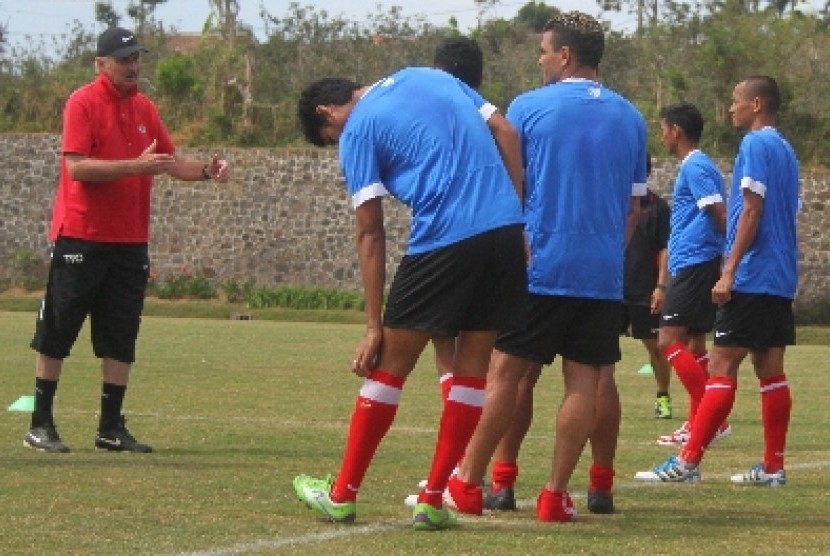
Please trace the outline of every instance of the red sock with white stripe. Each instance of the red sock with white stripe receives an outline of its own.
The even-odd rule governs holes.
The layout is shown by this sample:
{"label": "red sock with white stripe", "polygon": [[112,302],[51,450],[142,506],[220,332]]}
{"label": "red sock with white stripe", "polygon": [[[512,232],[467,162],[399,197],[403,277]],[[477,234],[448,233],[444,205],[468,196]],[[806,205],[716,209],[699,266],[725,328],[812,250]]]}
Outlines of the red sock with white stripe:
{"label": "red sock with white stripe", "polygon": [[702,458],[704,451],[712,441],[719,428],[731,411],[734,404],[737,386],[736,381],[726,377],[713,377],[708,380],[705,389],[705,393],[701,402],[695,419],[691,424],[691,434],[689,440],[681,450],[679,458],[688,463],[699,463]]}
{"label": "red sock with white stripe", "polygon": [[784,455],[786,439],[790,418],[792,402],[791,395],[785,373],[771,378],[760,380],[760,387],[762,407],[762,416],[764,432],[764,454],[763,463],[765,472],[774,473],[784,468]]}
{"label": "red sock with white stripe", "polygon": [[697,362],[701,367],[706,374],[708,380],[709,377],[708,372],[708,366],[710,358],[707,351],[701,353],[693,354]]}
{"label": "red sock with white stripe", "polygon": [[450,390],[452,386],[453,373],[444,373],[439,377],[439,381],[442,399],[445,403],[449,395]]}
{"label": "red sock with white stripe", "polygon": [[453,376],[451,389],[445,403],[439,426],[435,452],[426,487],[419,494],[419,503],[427,502],[437,508],[442,508],[442,494],[447,485],[448,480],[457,463],[462,456],[480,418],[484,404],[486,380],[482,378]]}
{"label": "red sock with white stripe", "polygon": [[404,379],[376,368],[365,380],[358,395],[351,420],[346,446],[340,471],[332,487],[331,497],[334,502],[354,501],[369,465],[381,441],[391,426],[397,411]]}
{"label": "red sock with white stripe", "polygon": [[689,395],[689,411],[688,418],[689,424],[693,422],[704,394],[708,377],[707,373],[687,348],[679,341],[663,349],[663,354],[666,359],[675,370],[678,377]]}

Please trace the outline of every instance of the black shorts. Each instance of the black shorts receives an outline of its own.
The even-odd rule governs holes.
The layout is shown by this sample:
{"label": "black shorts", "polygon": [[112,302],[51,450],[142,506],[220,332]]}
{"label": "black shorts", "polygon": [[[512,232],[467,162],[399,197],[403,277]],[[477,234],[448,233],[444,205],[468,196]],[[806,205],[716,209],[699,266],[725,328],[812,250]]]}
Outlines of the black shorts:
{"label": "black shorts", "polygon": [[674,277],[669,282],[662,310],[660,325],[685,327],[690,333],[707,333],[711,331],[714,322],[716,307],[712,300],[712,289],[720,276],[721,260],[718,256],[713,260],[684,268]]}
{"label": "black shorts", "polygon": [[650,306],[634,305],[623,303],[621,309],[621,321],[620,334],[627,334],[629,331],[632,338],[641,340],[657,338],[660,324],[660,315],[652,313]]}
{"label": "black shorts", "polygon": [[149,272],[148,248],[146,244],[108,244],[62,237],[55,242],[52,254],[46,291],[37,319],[35,334],[30,346],[36,351],[51,358],[62,359],[68,356],[86,317],[90,316],[93,349],[96,357],[109,358],[126,363],[134,363],[136,342]]}
{"label": "black shorts", "polygon": [[795,344],[795,326],[791,300],[783,297],[763,294],[750,294],[733,292],[729,302],[718,307],[716,321],[714,327],[714,345],[721,347],[744,347],[754,351],[774,347],[781,347]]}
{"label": "black shorts", "polygon": [[402,259],[390,289],[384,315],[384,326],[432,332],[435,336],[455,336],[461,331],[499,330],[518,318],[517,307],[523,306],[527,291],[527,282],[523,230],[521,224],[491,230],[442,248],[416,255],[405,255]]}
{"label": "black shorts", "polygon": [[621,303],[617,301],[529,294],[525,319],[519,326],[499,332],[495,347],[500,351],[542,364],[551,364],[557,354],[578,363],[590,365],[610,365],[620,360],[619,333]]}

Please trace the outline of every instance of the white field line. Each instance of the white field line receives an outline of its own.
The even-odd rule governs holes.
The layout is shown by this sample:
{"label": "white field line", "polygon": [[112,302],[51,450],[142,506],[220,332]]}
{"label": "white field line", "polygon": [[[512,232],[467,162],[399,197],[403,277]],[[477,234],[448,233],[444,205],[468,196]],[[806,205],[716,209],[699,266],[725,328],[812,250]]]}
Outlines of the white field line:
{"label": "white field line", "polygon": [[[363,526],[335,526],[333,530],[292,537],[279,538],[239,544],[221,548],[214,548],[201,551],[185,552],[179,553],[174,556],[229,556],[242,553],[251,554],[286,547],[301,547],[317,543],[378,533],[411,526],[411,521],[407,519],[382,522]],[[485,512],[485,516],[479,517],[459,515],[459,521],[472,523],[489,521],[496,526],[508,526],[512,524],[526,523],[526,520],[503,519],[503,513]],[[643,488],[682,487],[684,485],[673,485],[669,483],[642,481],[628,481],[614,486],[617,491]],[[797,463],[787,465],[787,471],[796,470],[818,469],[830,467],[830,460],[826,461]],[[517,500],[517,508],[522,509],[530,509],[535,507],[535,499]],[[717,479],[728,479],[730,475],[724,474],[705,475]],[[584,498],[585,494],[575,494],[571,497],[578,499]]]}

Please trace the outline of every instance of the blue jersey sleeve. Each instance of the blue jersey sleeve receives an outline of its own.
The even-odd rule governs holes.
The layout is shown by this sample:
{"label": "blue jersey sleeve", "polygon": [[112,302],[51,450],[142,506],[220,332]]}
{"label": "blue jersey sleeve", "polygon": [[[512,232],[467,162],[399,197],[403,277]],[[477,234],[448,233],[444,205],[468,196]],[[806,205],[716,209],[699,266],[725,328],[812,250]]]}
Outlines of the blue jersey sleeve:
{"label": "blue jersey sleeve", "polygon": [[388,194],[383,184],[380,165],[374,142],[367,138],[353,131],[342,134],[339,143],[339,156],[340,164],[354,209],[372,198]]}

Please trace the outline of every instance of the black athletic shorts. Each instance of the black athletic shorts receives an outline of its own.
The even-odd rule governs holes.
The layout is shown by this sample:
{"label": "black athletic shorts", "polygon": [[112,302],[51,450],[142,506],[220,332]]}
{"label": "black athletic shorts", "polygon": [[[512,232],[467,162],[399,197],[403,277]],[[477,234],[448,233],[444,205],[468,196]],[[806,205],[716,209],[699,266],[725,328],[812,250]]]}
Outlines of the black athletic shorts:
{"label": "black athletic shorts", "polygon": [[518,317],[517,308],[522,307],[527,293],[527,281],[523,229],[520,224],[495,229],[429,252],[403,256],[391,286],[384,314],[384,327],[429,331],[437,336],[455,336],[461,331],[499,330]]}
{"label": "black athletic shorts", "polygon": [[718,257],[707,262],[694,265],[681,269],[678,274],[670,279],[665,296],[660,323],[661,326],[676,326],[685,327],[690,333],[707,333],[711,331],[714,322],[716,307],[712,300],[712,289],[720,276],[721,264],[721,259]]}
{"label": "black athletic shorts", "polygon": [[753,350],[761,350],[773,347],[781,347],[795,344],[795,329],[792,300],[778,296],[763,294],[750,294],[733,292],[729,302],[718,307],[714,330],[714,345],[721,347],[744,347]]}
{"label": "black athletic shorts", "polygon": [[630,334],[632,338],[641,340],[657,338],[660,324],[660,315],[652,313],[650,306],[635,305],[623,303],[621,307],[621,319],[620,334],[627,334],[630,329]]}
{"label": "black athletic shorts", "polygon": [[609,365],[621,360],[619,337],[621,302],[617,301],[570,297],[529,294],[524,321],[518,326],[503,330],[497,337],[495,347],[500,351],[546,365],[552,363],[557,354],[576,362],[589,365]]}
{"label": "black athletic shorts", "polygon": [[36,351],[51,358],[62,359],[68,356],[86,317],[90,316],[93,349],[96,357],[109,358],[125,363],[132,363],[135,359],[135,347],[149,272],[148,248],[146,244],[111,244],[61,237],[54,244],[45,296],[38,314],[35,334],[30,346]]}

